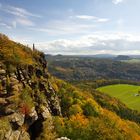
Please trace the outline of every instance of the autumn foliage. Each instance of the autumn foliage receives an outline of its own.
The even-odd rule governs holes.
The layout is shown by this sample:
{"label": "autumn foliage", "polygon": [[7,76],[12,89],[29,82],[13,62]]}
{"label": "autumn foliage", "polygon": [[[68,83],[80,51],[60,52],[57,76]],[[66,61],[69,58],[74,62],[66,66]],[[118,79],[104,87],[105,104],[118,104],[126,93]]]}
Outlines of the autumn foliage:
{"label": "autumn foliage", "polygon": [[91,93],[82,91],[72,86],[71,85],[60,80],[55,79],[56,83],[58,86],[57,88],[59,89],[58,94],[61,99],[61,105],[62,109],[63,117],[55,117],[54,122],[56,131],[59,136],[66,136],[71,139],[74,140],[104,140],[108,139],[113,140],[125,140],[123,139],[132,140],[136,140],[140,139],[140,128],[139,124],[135,123],[135,122],[122,119],[122,118],[115,113],[104,108],[99,105],[95,100]]}

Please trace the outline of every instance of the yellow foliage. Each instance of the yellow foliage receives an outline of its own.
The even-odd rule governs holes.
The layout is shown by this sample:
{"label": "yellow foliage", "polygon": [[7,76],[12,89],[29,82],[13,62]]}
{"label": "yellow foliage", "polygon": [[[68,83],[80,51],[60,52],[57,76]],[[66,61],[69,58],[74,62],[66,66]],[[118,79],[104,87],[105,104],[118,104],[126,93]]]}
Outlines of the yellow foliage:
{"label": "yellow foliage", "polygon": [[69,122],[70,120],[70,123],[74,125],[76,127],[83,128],[81,127],[86,127],[88,125],[89,121],[84,115],[80,114],[76,114],[76,115],[71,116]]}
{"label": "yellow foliage", "polygon": [[105,109],[103,110],[103,114],[104,120],[106,117],[109,121],[109,124],[118,129],[121,133],[125,134],[127,139],[130,140],[138,140],[140,139],[140,135],[139,135],[140,131],[139,132],[139,133],[137,132],[136,131],[133,126],[137,127],[137,128],[139,131],[140,129],[140,127],[133,122],[123,120],[118,116],[114,113]]}

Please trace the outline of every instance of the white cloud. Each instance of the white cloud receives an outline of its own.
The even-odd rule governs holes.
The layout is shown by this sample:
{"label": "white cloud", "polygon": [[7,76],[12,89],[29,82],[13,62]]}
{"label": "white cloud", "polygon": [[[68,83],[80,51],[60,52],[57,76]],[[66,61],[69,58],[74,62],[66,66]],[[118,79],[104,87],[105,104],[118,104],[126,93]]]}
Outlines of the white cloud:
{"label": "white cloud", "polygon": [[17,24],[22,26],[26,26],[33,27],[35,25],[32,21],[25,18],[18,18],[13,21],[9,23],[0,21],[0,26],[5,28],[8,29],[13,29],[17,28]]}
{"label": "white cloud", "polygon": [[5,23],[1,22],[0,21],[0,26],[2,26],[8,29],[12,29],[12,26],[9,25]]}
{"label": "white cloud", "polygon": [[125,0],[114,0],[112,1],[114,4],[118,4],[123,2]]}
{"label": "white cloud", "polygon": [[[34,26],[34,23],[30,20],[26,18],[17,18],[15,23],[17,24],[18,22],[20,25],[29,26]],[[15,27],[16,27],[16,26],[15,25]]]}
{"label": "white cloud", "polygon": [[101,23],[105,22],[108,22],[110,20],[106,18],[100,18],[96,20],[98,21],[96,22],[103,22]]}
{"label": "white cloud", "polygon": [[92,20],[96,22],[108,22],[110,20],[107,18],[102,18],[94,16],[86,15],[77,15],[75,16],[71,16],[69,17],[75,19],[88,20]]}
{"label": "white cloud", "polygon": [[67,39],[56,40],[48,42],[43,42],[36,44],[36,47],[46,53],[57,54],[86,54],[84,55],[91,54],[89,55],[103,53],[122,54],[140,54],[140,48],[139,50],[140,42],[140,36],[136,36],[132,34],[122,33],[109,33],[97,32],[96,34],[84,36],[76,40],[65,40]]}
{"label": "white cloud", "polygon": [[21,17],[26,17],[30,16],[39,18],[42,16],[35,14],[34,14],[23,8],[11,6],[12,5],[7,5],[9,6],[3,6],[3,9],[2,10],[13,15]]}
{"label": "white cloud", "polygon": [[45,32],[49,34],[50,35],[56,36],[63,35],[68,35],[83,34],[88,34],[93,30],[95,29],[96,25],[94,24],[89,23],[85,23],[77,22],[69,20],[55,20],[48,22],[46,26],[44,27],[38,28],[32,27],[28,29],[39,32]]}
{"label": "white cloud", "polygon": [[[75,16],[71,16],[67,19],[59,20],[55,20],[47,21],[49,22],[45,25],[37,28],[35,27],[28,28],[30,29],[30,30],[38,32],[43,32],[48,34],[51,35],[55,36],[64,35],[72,36],[72,35],[76,36],[74,35],[83,35],[92,33],[99,25],[98,23],[102,23],[107,22],[110,20],[106,18],[99,18],[94,16],[82,15],[77,15]],[[85,20],[84,22],[80,20]],[[91,20],[92,19],[94,20]]]}
{"label": "white cloud", "polygon": [[87,20],[97,19],[98,18],[94,16],[84,15],[78,15],[74,16],[75,18]]}
{"label": "white cloud", "polygon": [[0,10],[6,13],[13,15],[13,16],[10,17],[13,19],[9,19],[12,21],[8,24],[11,25],[8,27],[15,28],[17,27],[17,24],[24,26],[34,26],[35,24],[32,19],[33,17],[36,18],[41,18],[41,16],[36,14],[34,14],[30,12],[26,9],[20,7],[16,7],[9,5],[4,5],[0,4]]}

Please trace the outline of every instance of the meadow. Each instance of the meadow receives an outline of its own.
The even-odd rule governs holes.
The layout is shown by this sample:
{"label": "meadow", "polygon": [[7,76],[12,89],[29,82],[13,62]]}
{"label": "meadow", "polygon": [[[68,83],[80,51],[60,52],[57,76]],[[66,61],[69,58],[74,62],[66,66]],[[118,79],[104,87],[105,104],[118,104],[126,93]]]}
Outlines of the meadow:
{"label": "meadow", "polygon": [[99,91],[107,94],[118,99],[127,105],[129,108],[140,111],[140,94],[138,97],[138,91],[140,91],[140,86],[131,85],[123,84],[118,84],[116,85],[112,85],[101,87],[97,89]]}
{"label": "meadow", "polygon": [[140,63],[140,59],[131,59],[129,60],[122,60],[122,62],[130,63],[131,64]]}

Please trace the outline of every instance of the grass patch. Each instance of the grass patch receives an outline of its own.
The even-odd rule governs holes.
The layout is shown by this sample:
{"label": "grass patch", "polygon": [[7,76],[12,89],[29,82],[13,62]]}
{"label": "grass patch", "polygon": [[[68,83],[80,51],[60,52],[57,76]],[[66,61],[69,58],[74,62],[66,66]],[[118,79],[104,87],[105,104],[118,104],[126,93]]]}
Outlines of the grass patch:
{"label": "grass patch", "polygon": [[101,87],[97,89],[99,91],[107,94],[113,97],[117,98],[128,106],[129,108],[140,111],[140,96],[135,96],[138,92],[140,90],[140,86],[131,85],[123,84],[119,84],[115,85],[112,85]]}

